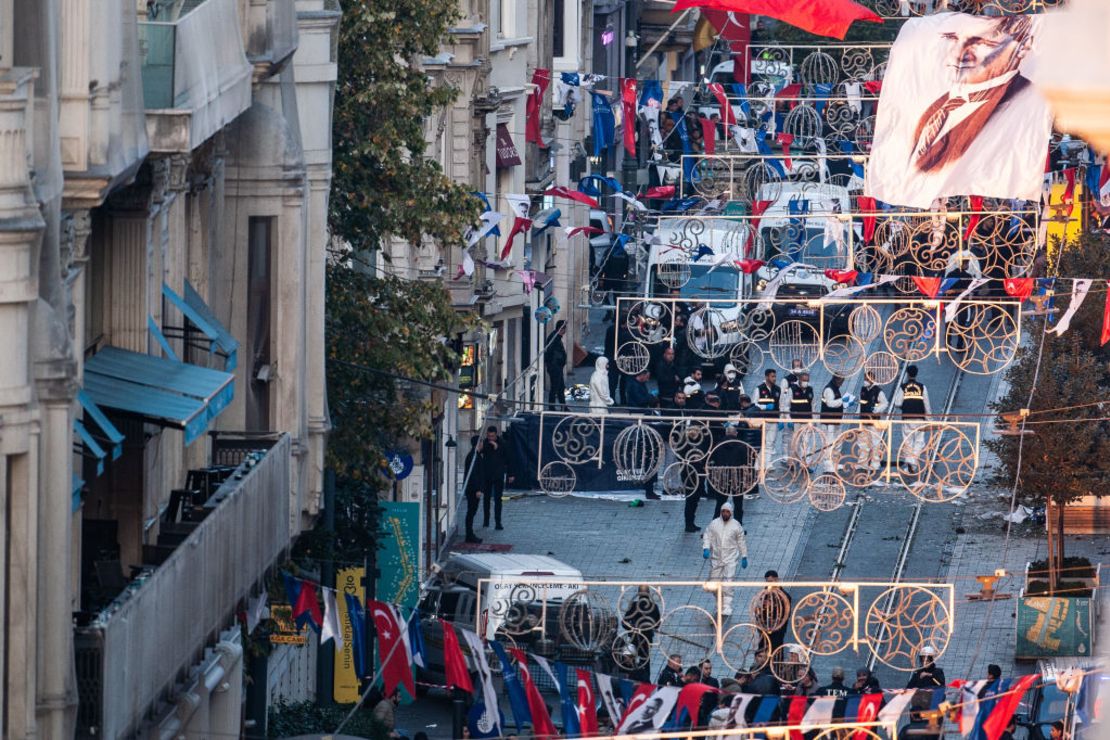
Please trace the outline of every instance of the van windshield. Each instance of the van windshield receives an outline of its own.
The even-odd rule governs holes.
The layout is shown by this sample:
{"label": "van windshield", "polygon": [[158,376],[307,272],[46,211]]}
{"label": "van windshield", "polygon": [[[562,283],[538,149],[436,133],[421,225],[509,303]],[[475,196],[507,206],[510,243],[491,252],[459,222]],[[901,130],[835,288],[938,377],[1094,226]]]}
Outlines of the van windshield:
{"label": "van windshield", "polygon": [[[734,301],[738,296],[740,281],[740,273],[736,268],[723,266],[713,269],[711,265],[703,265],[689,264],[690,278],[682,287],[678,288],[678,297],[686,299],[730,299]],[[656,271],[658,267],[653,265],[651,279],[651,296],[656,297],[674,296],[673,289],[658,278]],[[727,304],[717,304],[723,306]]]}
{"label": "van windshield", "polygon": [[816,225],[811,221],[803,228],[786,224],[761,229],[760,241],[763,247],[760,259],[769,262],[779,255],[787,255],[795,261],[802,262],[824,269],[839,269],[846,265],[846,235],[842,233],[840,244],[836,240],[834,234],[827,234],[822,225]]}

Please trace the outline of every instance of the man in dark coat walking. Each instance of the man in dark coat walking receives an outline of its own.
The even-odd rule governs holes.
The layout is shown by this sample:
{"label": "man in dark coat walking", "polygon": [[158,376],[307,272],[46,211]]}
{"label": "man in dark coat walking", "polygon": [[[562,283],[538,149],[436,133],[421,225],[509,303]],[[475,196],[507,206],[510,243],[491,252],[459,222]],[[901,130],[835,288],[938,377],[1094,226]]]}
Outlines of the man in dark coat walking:
{"label": "man in dark coat walking", "polygon": [[544,354],[546,372],[548,379],[548,395],[547,402],[550,409],[568,411],[565,396],[565,373],[568,355],[562,339],[566,333],[565,321],[559,319],[553,333],[549,335]]}
{"label": "man in dark coat walking", "polygon": [[[490,504],[492,499],[494,507],[495,527],[498,531],[503,529],[501,518],[502,512],[502,499],[508,468],[508,460],[503,440],[498,434],[496,426],[487,427],[486,438],[479,446],[479,465],[481,472],[484,493],[483,506],[483,527],[488,527],[490,520]],[[510,475],[507,480],[511,484],[515,478]]]}

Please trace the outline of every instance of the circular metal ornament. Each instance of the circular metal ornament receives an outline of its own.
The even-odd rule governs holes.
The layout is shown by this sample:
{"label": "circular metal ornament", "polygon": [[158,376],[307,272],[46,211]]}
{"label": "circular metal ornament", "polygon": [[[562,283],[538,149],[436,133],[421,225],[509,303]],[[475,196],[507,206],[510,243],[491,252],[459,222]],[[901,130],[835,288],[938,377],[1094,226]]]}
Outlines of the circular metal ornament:
{"label": "circular metal ornament", "polygon": [[811,505],[819,511],[826,512],[834,511],[842,506],[846,499],[846,493],[843,482],[833,473],[823,473],[812,480],[808,492]]}
{"label": "circular metal ornament", "polygon": [[815,51],[804,58],[801,65],[800,77],[803,84],[821,84],[832,85],[839,81],[840,73],[838,62],[829,54],[822,51]]}
{"label": "circular metal ornament", "polygon": [[662,262],[656,266],[656,278],[667,287],[671,289],[679,289],[685,286],[691,278],[691,273],[690,264],[685,261],[680,262]]}
{"label": "circular metal ornament", "polygon": [[638,630],[628,630],[617,634],[613,640],[610,653],[614,663],[623,671],[631,672],[650,666],[652,643],[647,634]]}
{"label": "circular metal ornament", "polygon": [[763,357],[763,350],[753,341],[745,337],[731,347],[729,351],[729,360],[737,369],[740,376],[745,376],[754,369],[762,365]]}
{"label": "circular metal ornament", "polygon": [[635,376],[647,369],[650,363],[650,352],[647,346],[640,342],[631,341],[623,344],[618,348],[615,360],[618,370],[625,374]]}
{"label": "circular metal ornament", "polygon": [[731,627],[723,634],[719,655],[732,672],[757,672],[765,667],[770,658],[770,641],[766,632],[757,625],[743,621]]}
{"label": "circular metal ornament", "polygon": [[949,356],[959,368],[973,374],[986,375],[1001,371],[1011,363],[1018,349],[1018,325],[1005,304],[973,303],[964,303],[957,310],[953,320],[945,323],[945,344]]}
{"label": "circular metal ornament", "polygon": [[636,341],[647,344],[656,344],[663,341],[670,335],[671,323],[671,311],[668,305],[650,301],[637,301],[631,307],[625,316],[625,326],[628,332]]}
{"label": "circular metal ornament", "polygon": [[562,461],[553,461],[544,465],[540,472],[538,483],[541,489],[549,496],[555,498],[562,498],[573,492],[576,484],[576,473],[570,465]]}
{"label": "circular metal ornament", "polygon": [[923,307],[911,306],[899,309],[888,318],[884,330],[884,342],[888,351],[896,357],[907,362],[916,362],[926,357],[933,351],[936,329],[933,312]]}
{"label": "circular metal ornament", "polygon": [[[773,311],[763,306],[754,306],[743,316],[743,333],[751,342],[759,342],[767,340],[775,330],[776,320]],[[760,361],[762,358],[762,350],[760,350]]]}
{"label": "circular metal ornament", "polygon": [[660,434],[652,427],[642,424],[635,424],[624,429],[618,434],[613,444],[613,456],[617,471],[618,481],[644,482],[658,473],[664,458],[664,443]]}
{"label": "circular metal ornament", "polygon": [[882,329],[882,320],[878,311],[870,305],[862,304],[853,308],[849,315],[848,324],[849,333],[859,341],[865,344],[869,343],[878,337]]}
{"label": "circular metal ornament", "polygon": [[870,649],[878,660],[895,670],[910,671],[917,669],[917,657],[924,646],[932,646],[938,659],[946,649],[951,635],[951,615],[945,602],[936,594],[923,588],[911,586],[895,586],[885,591],[874,600],[867,612],[864,627]]}
{"label": "circular metal ornament", "polygon": [[701,477],[694,465],[685,461],[677,461],[666,468],[661,477],[661,481],[664,492],[670,495],[680,495],[686,497],[697,495],[701,487]]}
{"label": "circular metal ornament", "polygon": [[597,458],[601,450],[601,424],[596,418],[576,415],[562,418],[555,427],[551,439],[555,452],[561,460],[570,464],[580,464]]}
{"label": "circular metal ornament", "polygon": [[716,653],[716,620],[708,611],[698,606],[690,605],[683,605],[667,612],[663,617],[657,632],[657,648],[665,660],[672,654],[680,654],[682,665],[695,665]]}
{"label": "circular metal ornament", "polygon": [[617,607],[621,615],[622,625],[626,630],[634,630],[645,632],[656,630],[660,624],[662,615],[665,611],[665,602],[662,591],[659,587],[654,586],[646,587],[630,587],[626,586],[621,588],[621,592],[618,598]]}
{"label": "circular metal ornament", "polygon": [[841,335],[830,338],[825,345],[823,355],[823,363],[830,373],[846,378],[854,375],[862,369],[867,358],[866,348],[860,340],[850,335]]}
{"label": "circular metal ornament", "polygon": [[787,622],[791,607],[790,599],[781,588],[770,586],[759,591],[752,597],[749,607],[749,612],[754,623],[762,629],[769,633],[773,633],[783,627]]}
{"label": "circular metal ornament", "polygon": [[758,457],[753,447],[745,442],[733,439],[724,441],[718,444],[710,451],[705,463],[705,474],[709,485],[722,495],[731,496],[742,495],[753,489],[759,480]]}
{"label": "circular metal ornament", "polygon": [[559,619],[560,633],[564,640],[579,650],[589,652],[593,652],[602,648],[611,641],[616,632],[617,618],[610,602],[604,595],[595,590],[582,589],[567,597],[559,611]]}
{"label": "circular metal ornament", "polygon": [[722,325],[730,323],[725,311],[708,306],[704,306],[691,313],[687,323],[687,343],[690,349],[698,356],[707,359],[715,359],[723,356],[729,352],[733,345],[728,339],[726,333],[721,330]]}
{"label": "circular metal ornament", "polygon": [[763,489],[772,500],[778,503],[786,505],[798,503],[806,498],[810,477],[806,466],[798,458],[787,456],[773,461],[764,474]]}
{"label": "circular metal ornament", "polygon": [[876,385],[885,385],[891,383],[897,378],[900,364],[897,356],[885,351],[879,351],[871,354],[866,358],[863,369],[866,378]]}
{"label": "circular metal ornament", "polygon": [[491,616],[502,620],[496,630],[502,634],[512,636],[522,636],[535,630],[539,626],[540,616],[538,610],[531,608],[538,600],[538,595],[534,586],[530,584],[517,584],[512,589],[507,600],[495,600],[490,610]]}
{"label": "circular metal ornament", "polygon": [[962,429],[954,425],[940,422],[924,423],[903,426],[903,438],[898,451],[898,460],[915,464],[917,470],[912,473],[905,469],[900,470],[900,480],[905,487],[918,498],[928,503],[941,503],[955,499],[964,493],[973,481],[976,473],[978,456],[975,444]]}
{"label": "circular metal ornament", "polygon": [[821,339],[817,330],[814,326],[806,322],[791,319],[775,327],[771,334],[769,342],[769,352],[774,362],[784,369],[790,368],[794,360],[800,361],[804,369],[808,369],[819,359],[821,352]]}
{"label": "circular metal ornament", "polygon": [[821,591],[808,594],[800,599],[794,606],[791,618],[791,626],[797,641],[802,644],[807,645],[814,654],[825,656],[836,654],[848,647],[852,639],[854,620],[854,610],[851,604],[843,595],[830,591]]}
{"label": "circular metal ornament", "polygon": [[827,455],[824,431],[818,424],[794,422],[795,426],[789,447],[790,456],[796,459],[806,468],[811,470],[817,468]]}
{"label": "circular metal ornament", "polygon": [[784,683],[792,684],[801,681],[809,672],[812,659],[812,653],[806,646],[795,643],[785,643],[774,650],[771,657],[770,665],[773,675]]}
{"label": "circular metal ornament", "polygon": [[696,463],[702,461],[708,455],[713,443],[711,430],[708,422],[695,420],[678,420],[673,423],[668,438],[669,447],[679,459],[688,463]]}
{"label": "circular metal ornament", "polygon": [[869,423],[858,427],[852,428],[840,433],[833,446],[832,461],[837,476],[845,486],[862,487],[869,486],[881,477],[887,452],[884,430],[874,423]]}

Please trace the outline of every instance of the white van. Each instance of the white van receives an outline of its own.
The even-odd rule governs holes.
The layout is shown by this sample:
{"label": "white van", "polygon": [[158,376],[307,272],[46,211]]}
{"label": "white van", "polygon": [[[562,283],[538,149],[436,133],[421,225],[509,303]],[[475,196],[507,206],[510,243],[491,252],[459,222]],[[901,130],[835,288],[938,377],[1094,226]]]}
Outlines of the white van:
{"label": "white van", "polygon": [[[755,295],[759,297],[784,266],[799,265],[788,273],[775,296],[782,298],[808,298],[817,299],[842,286],[824,275],[826,269],[847,270],[852,263],[850,251],[853,240],[848,232],[852,225],[838,215],[850,213],[850,196],[847,188],[826,183],[773,181],[761,185],[759,199],[772,201],[760,220],[758,258],[766,263],[756,273]],[[818,308],[799,304],[775,305],[776,315],[783,319],[817,319]],[[805,213],[791,213],[791,205],[804,202],[808,204]]]}
{"label": "white van", "polygon": [[[474,618],[476,614],[478,587],[482,586],[481,613],[481,627],[486,639],[493,639],[509,609],[527,597],[538,604],[557,602],[561,604],[564,599],[582,588],[582,571],[546,555],[528,555],[512,553],[484,553],[478,554],[452,553],[444,565],[440,577],[444,591],[457,596],[453,601],[450,616],[442,615],[469,629],[475,629]],[[435,611],[442,613],[444,605],[442,598]],[[572,581],[565,584],[551,584],[556,580]],[[462,598],[463,592],[468,592],[469,598]]]}
{"label": "white van", "polygon": [[[441,619],[449,621],[461,628],[482,633],[486,639],[494,639],[511,610],[527,609],[531,613],[539,613],[545,604],[550,610],[547,621],[547,635],[514,635],[515,644],[526,646],[534,639],[548,637],[558,633],[558,611],[565,599],[581,589],[582,572],[549,556],[511,553],[453,553],[449,554],[435,584],[423,596],[420,607],[424,620],[422,627],[426,651],[426,666],[421,670],[422,680],[435,684],[443,684],[445,675]],[[475,624],[479,584],[482,588],[479,624]],[[544,579],[562,579],[570,582],[557,585],[543,585]],[[464,654],[470,655],[465,641],[459,640]]]}

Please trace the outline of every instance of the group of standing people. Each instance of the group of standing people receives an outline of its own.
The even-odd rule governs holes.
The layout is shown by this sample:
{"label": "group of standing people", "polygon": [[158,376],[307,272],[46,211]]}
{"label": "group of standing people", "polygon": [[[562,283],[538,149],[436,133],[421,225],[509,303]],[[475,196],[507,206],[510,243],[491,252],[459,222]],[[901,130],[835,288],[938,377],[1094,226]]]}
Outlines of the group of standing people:
{"label": "group of standing people", "polygon": [[483,518],[483,527],[489,527],[492,507],[496,530],[503,530],[502,519],[503,494],[506,482],[511,484],[515,479],[509,472],[509,459],[503,438],[498,433],[497,426],[489,425],[483,439],[476,435],[471,436],[471,449],[465,458],[464,469],[465,483],[464,488],[467,504],[465,520],[466,533],[465,541],[469,543],[481,543],[482,539],[474,533],[474,523],[478,510],[479,498],[482,502]]}

